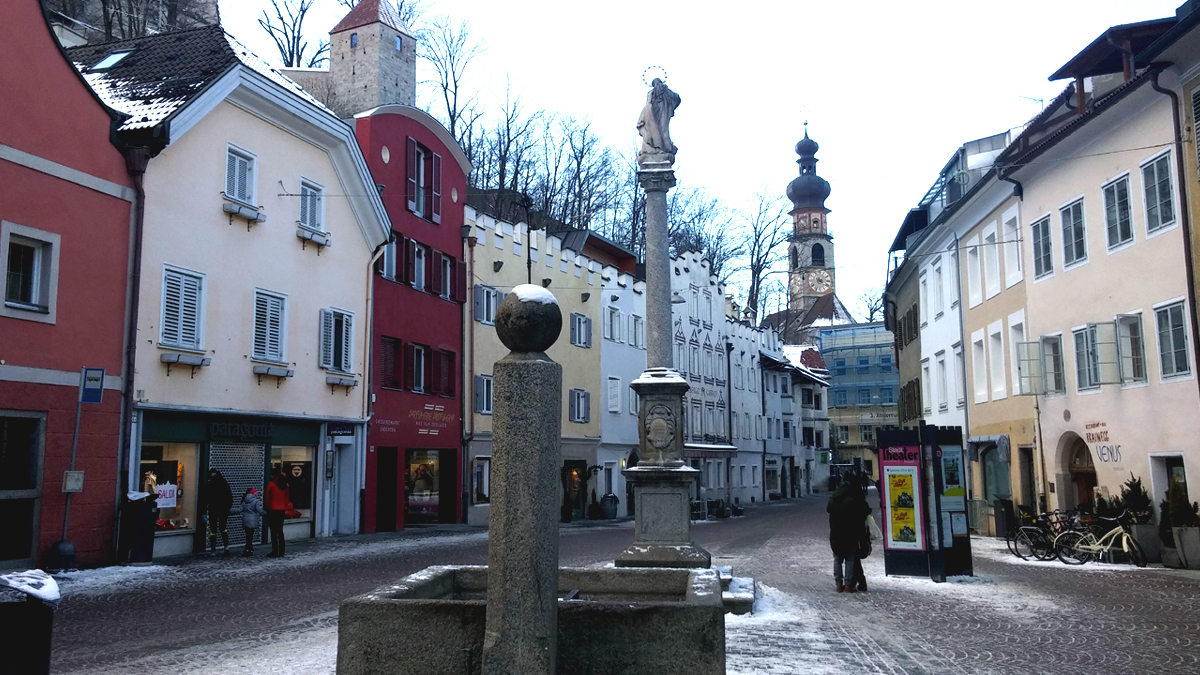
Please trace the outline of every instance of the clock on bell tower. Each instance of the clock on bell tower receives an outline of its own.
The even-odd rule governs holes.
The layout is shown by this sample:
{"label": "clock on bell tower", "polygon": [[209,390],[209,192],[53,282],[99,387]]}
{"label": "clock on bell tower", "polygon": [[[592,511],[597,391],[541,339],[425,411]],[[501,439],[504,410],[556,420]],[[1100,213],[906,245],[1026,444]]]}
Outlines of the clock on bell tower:
{"label": "clock on bell tower", "polygon": [[787,195],[793,204],[792,212],[793,229],[789,245],[789,287],[792,312],[802,317],[822,296],[836,292],[833,240],[828,231],[826,218],[830,212],[824,204],[830,193],[830,184],[817,175],[815,168],[818,144],[809,138],[806,125],[804,138],[794,148],[799,157],[799,176],[791,181],[787,188]]}

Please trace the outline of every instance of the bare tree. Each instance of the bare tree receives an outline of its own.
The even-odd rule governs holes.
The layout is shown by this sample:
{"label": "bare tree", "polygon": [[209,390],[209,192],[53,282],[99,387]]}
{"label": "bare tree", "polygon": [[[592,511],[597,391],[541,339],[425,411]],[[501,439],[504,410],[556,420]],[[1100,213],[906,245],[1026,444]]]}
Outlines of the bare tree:
{"label": "bare tree", "polygon": [[702,188],[686,188],[675,187],[668,196],[667,206],[668,240],[672,254],[677,255],[685,251],[701,252],[702,257],[710,261],[710,269],[723,283],[728,277],[730,270],[726,269],[726,264],[742,255],[744,251],[731,233],[733,229],[733,215],[720,199],[710,195]]}
{"label": "bare tree", "polygon": [[788,241],[789,228],[784,226],[787,211],[781,198],[770,194],[766,188],[761,188],[755,195],[756,203],[751,211],[740,215],[743,222],[740,233],[744,248],[741,264],[736,271],[747,272],[748,278],[747,307],[755,316],[759,316],[761,290],[768,273],[786,257],[784,244]]}
{"label": "bare tree", "polygon": [[436,78],[435,85],[442,98],[448,130],[455,139],[460,139],[462,118],[477,105],[477,94],[468,94],[463,90],[466,73],[472,61],[485,51],[483,45],[471,37],[469,21],[461,20],[456,25],[448,16],[440,15],[432,20],[427,28],[422,31],[422,38],[419,42],[419,55],[432,65]]}
{"label": "bare tree", "polygon": [[284,67],[318,67],[328,58],[329,44],[327,40],[321,39],[313,53],[309,54],[309,43],[304,36],[304,21],[315,0],[270,0],[274,13],[274,17],[265,9],[257,21],[275,42]]}
{"label": "bare tree", "polygon": [[882,320],[883,316],[884,299],[882,290],[879,287],[866,289],[859,297],[860,309],[867,323],[876,321],[877,319]]}

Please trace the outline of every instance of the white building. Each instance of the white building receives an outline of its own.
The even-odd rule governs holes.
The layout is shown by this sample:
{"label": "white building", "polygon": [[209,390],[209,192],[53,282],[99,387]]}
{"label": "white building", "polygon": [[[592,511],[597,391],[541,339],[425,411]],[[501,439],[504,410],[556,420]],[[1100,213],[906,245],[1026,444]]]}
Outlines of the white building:
{"label": "white building", "polygon": [[595,489],[602,496],[615,495],[620,501],[617,515],[632,515],[632,495],[628,493],[625,479],[621,472],[636,455],[639,442],[638,421],[638,398],[630,385],[646,368],[645,282],[607,265],[601,271],[602,340],[600,364],[605,406],[599,411],[601,440],[597,452],[597,461],[600,468]]}

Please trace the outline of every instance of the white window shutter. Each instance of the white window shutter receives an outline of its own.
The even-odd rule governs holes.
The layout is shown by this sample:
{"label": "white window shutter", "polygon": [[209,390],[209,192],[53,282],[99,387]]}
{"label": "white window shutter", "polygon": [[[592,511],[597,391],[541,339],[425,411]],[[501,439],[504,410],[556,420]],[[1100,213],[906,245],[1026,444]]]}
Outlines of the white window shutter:
{"label": "white window shutter", "polygon": [[163,315],[161,333],[161,341],[165,344],[178,345],[180,340],[182,277],[178,274],[167,270],[164,276],[163,305]]}
{"label": "white window shutter", "polygon": [[201,326],[200,308],[201,292],[201,282],[198,277],[182,276],[180,309],[181,308],[180,334],[179,345],[196,349],[200,348]]}
{"label": "white window shutter", "polygon": [[237,191],[238,179],[237,181],[238,169],[238,158],[233,152],[227,151],[227,171],[225,192],[227,196],[238,198],[239,194]]}
{"label": "white window shutter", "polygon": [[481,374],[474,377],[474,412],[483,412],[484,408],[484,378]]}
{"label": "white window shutter", "polygon": [[238,157],[237,185],[238,197],[244,200],[249,200],[250,172],[250,166],[248,161],[244,158]]}
{"label": "white window shutter", "polygon": [[334,316],[332,311],[327,309],[322,309],[320,312],[321,330],[320,335],[320,367],[330,369],[334,368]]}
{"label": "white window shutter", "polygon": [[343,314],[343,348],[341,356],[340,371],[348,373],[353,372],[353,317],[348,314]]}
{"label": "white window shutter", "polygon": [[608,378],[608,411],[612,413],[620,413],[620,393],[621,383],[620,379]]}
{"label": "white window shutter", "polygon": [[474,297],[473,301],[474,313],[474,320],[479,321],[484,321],[484,293],[490,293],[492,289],[477,285],[474,290]]}
{"label": "white window shutter", "polygon": [[255,358],[267,358],[269,353],[269,328],[270,298],[264,294],[256,293],[255,302],[253,352]]}
{"label": "white window shutter", "polygon": [[570,339],[571,343],[576,345],[580,344],[579,335],[579,326],[580,322],[577,314],[572,314],[571,319],[571,332]]}

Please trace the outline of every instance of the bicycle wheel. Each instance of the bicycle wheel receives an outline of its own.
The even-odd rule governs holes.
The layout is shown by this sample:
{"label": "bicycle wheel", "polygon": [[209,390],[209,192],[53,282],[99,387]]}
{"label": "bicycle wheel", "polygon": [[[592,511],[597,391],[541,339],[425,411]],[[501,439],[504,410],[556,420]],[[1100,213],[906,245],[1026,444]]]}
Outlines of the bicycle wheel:
{"label": "bicycle wheel", "polygon": [[1048,561],[1056,557],[1056,552],[1053,543],[1053,538],[1049,536],[1046,532],[1039,530],[1032,534],[1037,535],[1032,537],[1034,546],[1034,552],[1040,561]]}
{"label": "bicycle wheel", "polygon": [[1146,567],[1147,561],[1144,551],[1134,538],[1128,534],[1124,534],[1123,539],[1126,552],[1132,563],[1138,567]]}
{"label": "bicycle wheel", "polygon": [[1028,532],[1023,527],[1016,530],[1011,538],[1012,544],[1012,549],[1015,555],[1023,560],[1027,560],[1034,557],[1033,545]]}
{"label": "bicycle wheel", "polygon": [[1019,532],[1019,528],[1014,528],[1007,533],[1006,540],[1006,544],[1009,552],[1015,556],[1020,557],[1016,550],[1015,539]]}
{"label": "bicycle wheel", "polygon": [[1078,531],[1068,530],[1054,539],[1054,546],[1057,556],[1064,564],[1073,565],[1081,565],[1091,560],[1093,556],[1092,552],[1083,547],[1094,542],[1094,536],[1089,533],[1085,533]]}

